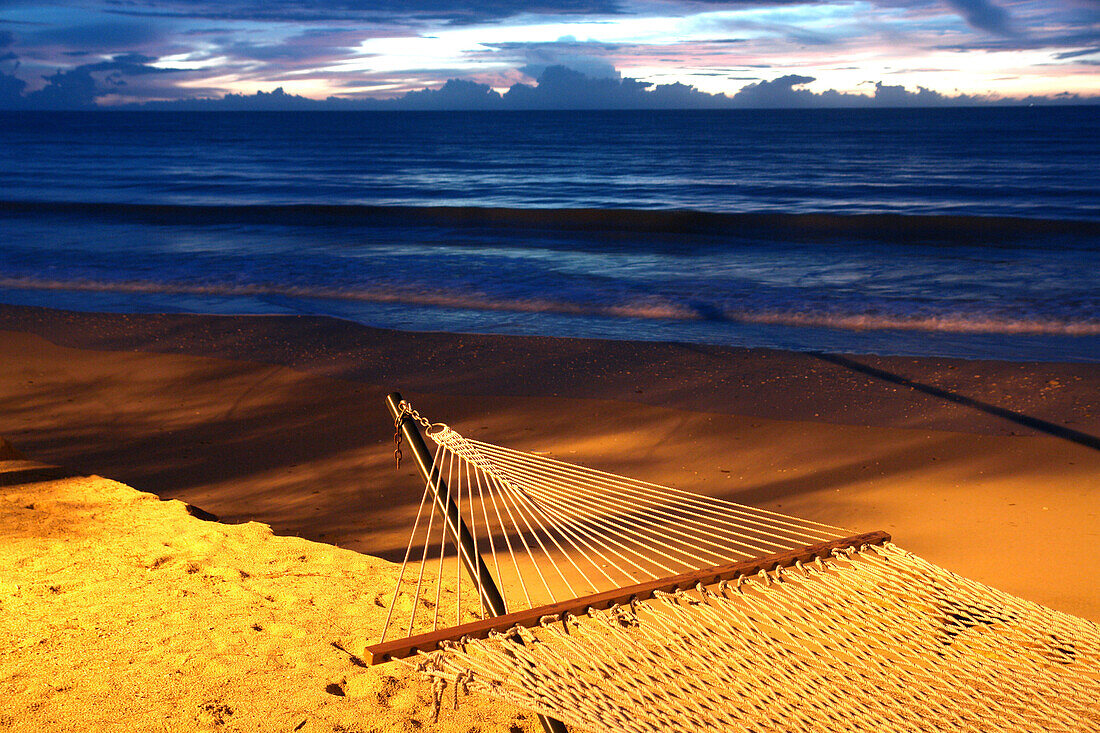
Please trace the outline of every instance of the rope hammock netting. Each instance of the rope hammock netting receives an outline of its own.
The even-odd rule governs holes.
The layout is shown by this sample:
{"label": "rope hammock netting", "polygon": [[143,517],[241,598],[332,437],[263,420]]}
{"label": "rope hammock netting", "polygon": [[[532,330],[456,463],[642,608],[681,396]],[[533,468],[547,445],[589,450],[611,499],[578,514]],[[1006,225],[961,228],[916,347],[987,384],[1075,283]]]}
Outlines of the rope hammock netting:
{"label": "rope hammock netting", "polygon": [[369,648],[374,663],[400,659],[434,680],[437,695],[447,685],[502,699],[587,731],[731,730],[780,732],[890,729],[904,731],[1100,731],[1100,629],[1094,623],[1017,598],[949,572],[893,545],[882,531],[863,534],[590,469],[464,437],[443,424],[431,425],[393,394],[394,424],[423,449],[415,423],[423,424],[436,449],[416,456],[427,481],[380,641]]}

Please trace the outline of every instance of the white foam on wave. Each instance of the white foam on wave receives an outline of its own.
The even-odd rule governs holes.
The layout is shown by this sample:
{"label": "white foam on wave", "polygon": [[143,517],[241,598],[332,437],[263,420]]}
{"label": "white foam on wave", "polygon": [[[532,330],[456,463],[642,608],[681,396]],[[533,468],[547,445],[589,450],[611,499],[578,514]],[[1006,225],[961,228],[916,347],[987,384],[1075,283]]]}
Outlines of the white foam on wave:
{"label": "white foam on wave", "polygon": [[478,293],[422,292],[398,288],[386,289],[359,289],[328,287],[257,284],[197,284],[138,281],[50,280],[27,278],[0,278],[0,288],[53,291],[180,295],[202,295],[216,297],[258,297],[271,296],[310,299],[324,299],[383,304],[387,303],[474,310],[591,315],[661,320],[696,320],[701,317],[694,310],[660,298],[643,299],[627,304],[602,305],[565,302],[539,298],[500,298]]}
{"label": "white foam on wave", "polygon": [[577,303],[541,298],[501,298],[479,293],[426,292],[401,289],[321,287],[261,284],[200,284],[139,281],[52,280],[29,278],[0,278],[0,289],[113,293],[143,295],[183,295],[219,297],[278,297],[448,308],[452,309],[552,314],[668,321],[724,321],[732,323],[857,331],[882,331],[886,330],[972,334],[1100,336],[1100,319],[1068,319],[1012,317],[976,314],[922,315],[894,315],[783,310],[765,311],[743,310],[704,313],[698,308],[655,296],[614,304]]}
{"label": "white foam on wave", "polygon": [[726,314],[731,321],[759,324],[840,329],[845,330],[893,330],[980,334],[1013,334],[1091,336],[1100,335],[1100,320],[1073,321],[1036,318],[1011,318],[970,314],[943,316],[896,316],[861,314],[838,314],[803,312],[750,313],[752,312]]}

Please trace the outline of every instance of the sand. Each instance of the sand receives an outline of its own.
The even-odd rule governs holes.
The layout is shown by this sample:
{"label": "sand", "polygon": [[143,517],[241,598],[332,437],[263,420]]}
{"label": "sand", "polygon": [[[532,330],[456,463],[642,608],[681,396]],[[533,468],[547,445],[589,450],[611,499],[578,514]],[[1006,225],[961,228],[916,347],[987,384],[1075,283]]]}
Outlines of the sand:
{"label": "sand", "polygon": [[14,731],[187,731],[198,730],[367,732],[413,730],[541,730],[531,714],[480,699],[469,700],[434,725],[431,690],[400,666],[368,667],[359,655],[381,625],[397,569],[386,561],[299,538],[274,536],[268,526],[254,522],[232,525],[195,519],[181,501],[167,501],[100,477],[49,478],[57,469],[18,459],[0,461],[0,681],[0,729]]}
{"label": "sand", "polygon": [[[396,333],[320,318],[101,315],[0,305],[0,431],[17,449],[0,448],[0,635],[0,728],[95,730],[294,730],[397,730],[431,726],[429,691],[392,671],[359,667],[363,646],[381,622],[374,599],[390,583],[420,494],[410,465],[393,470],[391,428],[381,398],[398,387],[422,413],[476,437],[670,485],[864,531],[885,528],[898,544],[954,571],[1057,609],[1100,621],[1100,568],[1088,560],[1100,533],[1100,365],[863,357],[832,358],[775,351],[583,340]],[[458,730],[534,729],[530,715],[472,700],[440,720]],[[218,516],[218,523],[191,516],[181,501]]]}

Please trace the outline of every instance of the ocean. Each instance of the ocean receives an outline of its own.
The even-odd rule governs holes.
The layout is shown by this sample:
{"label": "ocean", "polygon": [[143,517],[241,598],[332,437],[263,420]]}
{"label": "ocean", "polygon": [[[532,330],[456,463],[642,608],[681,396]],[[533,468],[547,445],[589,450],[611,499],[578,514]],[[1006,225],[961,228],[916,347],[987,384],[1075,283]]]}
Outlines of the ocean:
{"label": "ocean", "polygon": [[395,329],[674,341],[829,352],[1061,361],[1100,361],[1100,107],[958,109],[600,112],[0,113],[0,302],[106,312],[185,312],[231,314],[319,314]]}

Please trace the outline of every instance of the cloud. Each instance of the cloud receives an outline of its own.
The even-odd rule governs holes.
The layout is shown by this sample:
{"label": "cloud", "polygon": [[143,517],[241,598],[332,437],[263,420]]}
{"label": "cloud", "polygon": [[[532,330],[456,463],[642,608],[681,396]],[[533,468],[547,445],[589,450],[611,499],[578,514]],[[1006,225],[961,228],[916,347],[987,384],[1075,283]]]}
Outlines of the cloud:
{"label": "cloud", "polygon": [[152,102],[140,105],[130,105],[130,108],[177,110],[246,111],[283,111],[362,108],[367,109],[381,109],[381,104],[376,100],[371,100],[372,104],[352,107],[353,103],[346,100],[319,101],[296,95],[287,94],[282,88],[277,88],[270,92],[259,91],[251,95],[227,94],[220,98],[183,99],[166,102]]}
{"label": "cloud", "polygon": [[[223,59],[223,64],[237,64],[247,69],[249,77],[261,79],[285,79],[288,74],[298,73],[313,67],[328,67],[356,54],[354,49],[366,38],[369,32],[357,29],[323,27],[310,29],[283,39],[260,42],[249,40],[237,40],[231,36],[213,39],[213,48],[207,51],[207,55]],[[340,74],[331,72],[329,77],[335,79]],[[374,31],[372,38],[385,33]]]}
{"label": "cloud", "polygon": [[544,70],[536,85],[515,84],[502,97],[504,108],[513,109],[651,109],[712,108],[729,106],[730,98],[720,94],[709,94],[680,83],[657,85],[629,78],[589,77],[577,71],[561,66],[551,66]]}
{"label": "cloud", "polygon": [[619,75],[614,65],[605,58],[571,54],[552,55],[552,54],[535,61],[529,62],[519,68],[521,74],[537,80],[549,67],[560,66],[593,79],[618,79]]}
{"label": "cloud", "polygon": [[781,6],[796,5],[822,4],[826,0],[680,0],[676,4],[686,8],[705,6],[709,11],[717,6],[726,8],[741,9],[761,8]]}
{"label": "cloud", "polygon": [[285,93],[282,89],[251,95],[227,95],[220,99],[187,100],[143,105],[150,109],[378,109],[401,110],[502,110],[707,108],[729,106],[730,100],[727,96],[707,94],[685,84],[656,85],[632,79],[612,78],[593,78],[562,66],[552,66],[545,69],[534,85],[516,83],[502,96],[488,85],[467,80],[451,79],[439,88],[413,91],[392,99],[357,98],[351,99],[333,97],[317,101]]}
{"label": "cloud", "polygon": [[118,55],[109,60],[79,66],[65,71],[59,70],[45,78],[46,86],[19,98],[14,105],[36,109],[94,109],[98,98],[114,92],[127,85],[126,78],[138,76],[170,74],[178,70],[148,66],[155,59],[138,54],[131,53]]}
{"label": "cloud", "polygon": [[494,64],[502,63],[516,66],[525,75],[535,80],[550,66],[563,66],[593,78],[621,78],[611,60],[611,56],[628,48],[622,44],[593,41],[578,41],[574,36],[563,36],[555,41],[547,42],[499,42],[482,44],[489,51],[473,52],[472,56]]}
{"label": "cloud", "polygon": [[[624,86],[624,80],[606,77],[593,78],[575,70],[562,66],[552,66],[543,70],[535,85],[515,84],[502,97],[509,107],[519,109],[585,109],[610,104],[623,105],[631,95],[643,91],[646,85],[630,80]],[[640,84],[642,89],[635,89]]]}
{"label": "cloud", "polygon": [[799,46],[825,46],[837,44],[838,39],[830,35],[806,29],[794,24],[773,22],[743,19],[727,20],[713,24],[721,27],[725,31],[743,31],[756,32],[763,31],[786,40]]}
{"label": "cloud", "polygon": [[[132,52],[109,54],[69,51],[101,59],[42,76],[46,83],[41,89],[27,91],[28,85],[16,76],[18,56],[1,50],[19,41],[8,31],[0,31],[0,62],[16,61],[10,74],[0,68],[0,108],[89,109],[104,104],[163,109],[287,109],[496,110],[788,108],[933,106],[1020,103],[1016,100],[944,94],[921,86],[914,89],[869,80],[867,93],[810,90],[815,77],[791,73],[771,79],[745,78],[752,68],[767,69],[767,64],[715,65],[719,58],[699,53],[709,72],[748,83],[732,96],[707,93],[685,83],[663,84],[623,77],[610,60],[624,55],[643,60],[655,47],[580,41],[568,36],[549,43],[495,43],[474,54],[479,60],[492,59],[497,67],[512,65],[510,71],[473,80],[454,77],[440,86],[435,80],[470,72],[456,68],[419,69],[414,72],[373,72],[327,68],[329,62],[340,59],[362,38],[359,31],[338,26],[308,28],[286,38],[259,33],[245,40],[217,29],[206,29],[203,37],[209,48],[196,58],[222,58],[220,69],[232,69],[239,79],[275,81],[289,77],[304,83],[314,81],[346,92],[321,101],[286,93],[283,88],[252,94],[221,94],[217,89],[201,89],[210,69],[166,69],[154,66],[155,56]],[[1090,100],[1066,94],[1029,100],[1036,103],[1082,103]],[[366,96],[410,87],[411,83],[426,84],[425,88],[385,99]],[[1098,52],[1094,44],[1057,55],[1069,61]],[[1017,37],[988,40],[990,44],[1020,44],[1034,41]],[[503,95],[484,82],[491,81],[497,88],[515,81]],[[180,79],[189,81],[185,88],[176,85]]]}
{"label": "cloud", "polygon": [[441,22],[451,25],[465,25],[496,22],[520,15],[562,16],[609,16],[625,13],[617,0],[482,0],[476,3],[465,0],[404,0],[398,4],[390,0],[329,0],[323,3],[310,0],[237,0],[185,2],[168,0],[154,6],[138,4],[116,6],[112,11],[124,15],[231,20],[288,22],[345,21],[376,23],[394,23]]}
{"label": "cloud", "polygon": [[79,49],[83,52],[108,52],[142,47],[163,37],[164,29],[149,23],[117,22],[101,22],[40,29],[23,34],[21,45],[31,47],[52,47],[64,49]]}
{"label": "cloud", "polygon": [[813,106],[815,95],[808,90],[795,88],[814,82],[814,77],[789,74],[773,80],[763,81],[745,86],[731,98],[738,106],[762,108],[781,108]]}
{"label": "cloud", "polygon": [[[944,0],[947,6],[956,12],[972,27],[999,35],[1014,35],[1012,19],[1007,10],[994,4],[988,0]],[[681,0],[680,4],[687,7],[704,5],[740,9],[745,9],[795,5],[830,5],[829,0]],[[908,10],[922,9],[933,3],[922,0],[872,0],[872,4],[878,6],[904,8]],[[787,32],[793,40],[808,44],[827,43],[829,39],[788,25]],[[780,30],[780,26],[776,25],[776,30]],[[757,24],[762,27],[766,24]],[[1093,2],[1097,0],[1085,0]]]}
{"label": "cloud", "polygon": [[948,4],[958,12],[970,26],[982,30],[999,35],[1006,36],[1015,35],[1011,18],[1008,12],[986,0],[946,0]]}
{"label": "cloud", "polygon": [[114,56],[111,60],[77,67],[74,71],[96,72],[104,71],[111,72],[126,76],[173,73],[175,69],[149,66],[156,58],[134,53],[128,53]]}
{"label": "cloud", "polygon": [[1100,47],[1093,47],[1095,48],[1090,48],[1064,52],[1055,54],[1053,58],[1060,60],[1066,60],[1080,57],[1100,54]]}
{"label": "cloud", "polygon": [[948,97],[938,92],[922,87],[918,87],[916,92],[912,92],[899,85],[887,85],[881,82],[875,82],[875,89],[874,100],[878,106],[891,107],[928,107],[969,105],[981,103],[983,99],[967,95],[961,95],[953,97]]}
{"label": "cloud", "polygon": [[[792,74],[746,86],[730,99],[734,106],[752,108],[891,108],[914,107],[971,106],[997,104],[1024,104],[1019,100],[984,97],[962,94],[951,96],[920,86],[913,92],[901,85],[889,85],[879,81],[873,83],[874,93],[870,95],[847,93],[831,89],[818,93],[803,87],[817,80],[813,77]],[[1060,97],[1046,98],[1038,98],[1047,103],[1068,101]]]}
{"label": "cloud", "polygon": [[[24,103],[23,93],[26,86],[26,82],[16,77],[14,73],[7,74],[0,68],[0,109],[16,109],[22,107]],[[18,62],[15,66],[18,70]]]}
{"label": "cloud", "polygon": [[1079,49],[1085,46],[1096,46],[1100,41],[1100,23],[1096,29],[1089,29],[1066,33],[1055,32],[1033,33],[995,39],[986,39],[976,42],[933,46],[932,50],[967,51],[979,50],[986,51],[1012,51],[1046,49]]}
{"label": "cloud", "polygon": [[534,86],[517,82],[503,96],[487,85],[466,80],[452,79],[439,88],[418,90],[390,99],[331,97],[323,101],[288,94],[282,89],[250,95],[229,94],[219,99],[180,100],[142,105],[144,109],[275,110],[502,110],[705,109],[876,108],[1043,104],[1094,104],[1100,102],[1100,97],[1084,97],[1066,93],[1045,97],[1031,97],[1021,100],[962,95],[949,96],[923,87],[911,91],[902,86],[873,82],[873,94],[858,94],[829,90],[814,92],[804,87],[815,81],[814,77],[792,74],[747,85],[734,95],[709,94],[684,84],[657,85],[628,78],[592,78],[561,66],[547,68]]}
{"label": "cloud", "polygon": [[[220,94],[230,89],[270,89],[280,85],[312,95],[318,88],[346,94],[396,94],[424,86],[438,88],[450,75],[489,83],[499,90],[518,81],[531,85],[553,67],[564,67],[591,79],[621,80],[616,67],[659,81],[735,67],[738,78],[756,61],[775,61],[793,70],[825,77],[833,66],[856,57],[881,70],[874,78],[890,78],[891,68],[928,65],[937,45],[954,44],[953,51],[1044,49],[1051,55],[1100,46],[1097,0],[704,0],[368,0],[71,0],[53,4],[16,0],[23,24],[1,23],[0,60],[6,59],[4,42],[23,57],[21,75],[33,90],[55,71],[130,52],[175,59],[192,70],[167,79],[134,70],[131,77],[119,69],[116,81],[126,81],[127,94],[112,96],[112,102]],[[1044,69],[1031,59],[1007,60],[997,74],[1014,73],[1035,89],[1050,88],[1046,78],[1075,74],[1071,89],[1087,88],[1083,62],[1066,55],[1061,69]],[[694,98],[684,89],[649,85],[641,98],[627,87],[608,87],[605,95],[625,105],[674,98],[701,105],[718,104],[720,100]],[[408,49],[399,42],[362,46],[365,39],[408,37]],[[954,71],[962,79],[968,59],[959,56],[957,69],[942,68],[939,79]],[[520,93],[514,97],[544,103],[549,92]],[[802,86],[788,88],[785,99],[805,99]],[[101,92],[108,88],[107,71],[94,71]],[[566,32],[597,41],[564,36],[550,42],[516,41],[557,37]],[[977,83],[972,79],[941,83],[946,87]],[[728,89],[729,81],[698,82]],[[976,33],[950,13],[965,17]],[[597,94],[578,86],[575,94]],[[784,90],[764,88],[757,95]]]}
{"label": "cloud", "polygon": [[404,109],[423,110],[489,110],[501,108],[501,95],[487,85],[466,80],[450,79],[440,88],[435,90],[427,89],[406,93],[400,100],[400,107]]}

